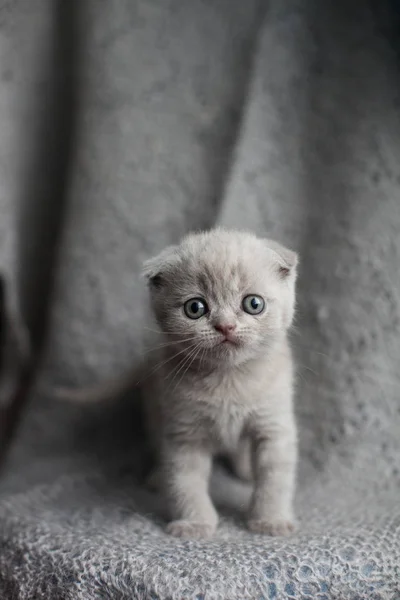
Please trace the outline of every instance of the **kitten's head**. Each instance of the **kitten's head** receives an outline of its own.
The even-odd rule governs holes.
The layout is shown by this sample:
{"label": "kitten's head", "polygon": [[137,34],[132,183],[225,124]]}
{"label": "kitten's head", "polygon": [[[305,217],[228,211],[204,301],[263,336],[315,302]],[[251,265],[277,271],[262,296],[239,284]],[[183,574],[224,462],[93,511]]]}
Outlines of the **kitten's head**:
{"label": "kitten's head", "polygon": [[171,342],[171,352],[181,352],[181,358],[187,354],[202,361],[232,364],[240,364],[267,350],[273,342],[290,327],[294,315],[297,254],[272,241],[258,238],[252,233],[215,229],[207,232],[190,234],[177,246],[166,248],[161,254],[145,263],[144,272],[149,282],[152,305],[159,326]]}

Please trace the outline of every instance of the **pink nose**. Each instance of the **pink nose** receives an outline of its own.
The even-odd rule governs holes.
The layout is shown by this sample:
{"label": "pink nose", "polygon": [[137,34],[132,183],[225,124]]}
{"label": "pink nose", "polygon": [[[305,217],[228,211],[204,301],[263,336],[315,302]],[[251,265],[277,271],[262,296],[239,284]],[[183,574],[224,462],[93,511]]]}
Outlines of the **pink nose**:
{"label": "pink nose", "polygon": [[221,333],[226,336],[230,334],[236,329],[236,325],[234,324],[217,324],[215,325],[214,326],[215,330]]}

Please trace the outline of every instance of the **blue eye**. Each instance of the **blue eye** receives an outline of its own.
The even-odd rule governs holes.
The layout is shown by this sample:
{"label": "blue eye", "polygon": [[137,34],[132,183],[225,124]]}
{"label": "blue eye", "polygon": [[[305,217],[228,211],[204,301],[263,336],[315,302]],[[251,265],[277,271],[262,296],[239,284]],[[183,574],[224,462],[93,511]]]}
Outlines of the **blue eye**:
{"label": "blue eye", "polygon": [[242,304],[243,310],[249,314],[253,315],[257,315],[264,311],[265,303],[264,299],[260,296],[254,295],[247,295],[243,300]]}
{"label": "blue eye", "polygon": [[191,319],[199,319],[208,312],[208,307],[204,300],[200,298],[193,298],[189,300],[184,304],[184,311],[187,317]]}

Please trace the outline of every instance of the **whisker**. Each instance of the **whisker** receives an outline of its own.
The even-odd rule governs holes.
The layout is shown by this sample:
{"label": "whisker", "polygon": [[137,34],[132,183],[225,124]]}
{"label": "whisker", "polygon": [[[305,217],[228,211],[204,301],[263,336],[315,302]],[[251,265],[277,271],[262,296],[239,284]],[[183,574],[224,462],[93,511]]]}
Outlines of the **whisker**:
{"label": "whisker", "polygon": [[188,353],[178,360],[177,364],[173,366],[171,370],[165,375],[165,379],[169,379],[172,375],[173,376],[180,367],[188,358],[188,357],[193,350],[196,346],[196,344],[195,344],[193,345],[192,345],[188,352]]}
{"label": "whisker", "polygon": [[160,363],[157,363],[154,367],[143,379],[138,381],[137,383],[141,383],[146,379],[152,375],[163,366],[184,352],[186,352],[192,348],[197,344],[195,343],[194,343],[183,349],[178,352]]}
{"label": "whisker", "polygon": [[168,342],[163,343],[159,345],[153,347],[144,351],[143,354],[146,354],[150,352],[174,345],[187,342],[193,340],[197,338],[197,336],[192,336],[192,337],[179,340],[176,340]]}
{"label": "whisker", "polygon": [[185,352],[187,352],[192,349],[196,346],[196,343],[192,343],[178,352],[174,354],[170,357],[160,363],[159,362],[157,366],[156,364],[156,368],[160,367],[168,363],[172,360],[174,359]]}
{"label": "whisker", "polygon": [[295,342],[296,343],[292,343],[292,347],[302,350],[304,350],[309,353],[312,354],[318,355],[328,359],[332,359],[331,358],[328,354],[318,351],[314,349]]}
{"label": "whisker", "polygon": [[[175,371],[173,376],[170,382],[169,383],[168,390],[176,378],[179,373],[185,366],[190,360],[191,358],[198,349],[200,347],[200,343],[199,343],[195,345],[195,346],[189,353],[185,358],[178,366],[179,368]],[[168,378],[172,373],[172,372],[166,377]]]}
{"label": "whisker", "polygon": [[296,369],[296,375],[297,377],[298,375],[302,382],[308,386],[309,384],[309,382],[305,376],[304,373],[302,373],[300,369]]}
{"label": "whisker", "polygon": [[203,352],[200,358],[200,365],[203,366],[203,361],[205,357],[206,349],[205,345],[203,348]]}
{"label": "whisker", "polygon": [[314,375],[318,377],[319,376],[317,372],[311,368],[306,365],[301,363],[297,363],[298,365],[299,366],[314,374]]}
{"label": "whisker", "polygon": [[200,345],[199,345],[196,352],[191,354],[192,358],[191,360],[182,374],[181,378],[177,382],[173,390],[174,391],[181,382],[183,379],[189,368],[190,368],[201,349]]}

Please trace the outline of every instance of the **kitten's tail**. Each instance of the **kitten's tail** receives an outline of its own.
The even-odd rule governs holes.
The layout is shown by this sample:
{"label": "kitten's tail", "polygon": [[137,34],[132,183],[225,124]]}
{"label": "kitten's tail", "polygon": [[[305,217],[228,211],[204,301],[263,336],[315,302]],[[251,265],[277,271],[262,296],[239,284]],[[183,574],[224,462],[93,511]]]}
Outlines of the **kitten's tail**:
{"label": "kitten's tail", "polygon": [[140,383],[140,376],[137,367],[113,379],[87,387],[79,388],[47,387],[45,391],[48,396],[58,400],[69,402],[87,404],[93,404],[105,402],[117,399],[135,387]]}

